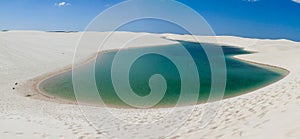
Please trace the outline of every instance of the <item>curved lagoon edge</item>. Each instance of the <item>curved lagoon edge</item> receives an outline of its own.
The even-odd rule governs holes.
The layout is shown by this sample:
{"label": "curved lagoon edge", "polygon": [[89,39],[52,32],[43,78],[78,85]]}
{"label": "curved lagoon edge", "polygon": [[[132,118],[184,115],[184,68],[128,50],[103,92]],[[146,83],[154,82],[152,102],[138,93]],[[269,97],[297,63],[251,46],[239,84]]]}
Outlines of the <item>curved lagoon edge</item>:
{"label": "curved lagoon edge", "polygon": [[[60,103],[74,104],[78,104],[78,102],[76,101],[71,100],[62,98],[55,96],[49,94],[40,87],[41,83],[47,80],[64,73],[69,72],[73,69],[71,64],[68,66],[60,70],[43,75],[37,78],[35,81],[36,82],[34,86],[38,93],[42,96],[52,100],[53,101]],[[280,81],[289,75],[290,71],[284,68],[272,65],[262,63],[235,57],[236,56],[232,56],[233,59],[239,60],[253,65],[265,67],[269,67],[277,69],[283,71],[279,73],[283,76],[279,79],[271,82],[264,85],[264,86],[244,91],[243,92],[236,95],[229,96],[222,98],[225,99],[241,96],[252,92],[266,87],[270,85]],[[118,50],[122,50],[120,49],[112,49],[110,50],[104,51],[91,56],[91,57],[78,65],[79,66],[81,66],[92,61],[96,59],[98,55],[105,53],[114,51]],[[110,105],[104,105],[113,108],[124,108],[133,109],[123,106],[117,105],[113,105],[109,104]],[[103,105],[101,106],[90,103],[84,103],[80,102],[80,104],[86,105],[103,107]],[[157,108],[168,108],[168,106],[160,106],[158,107],[154,107]],[[200,104],[204,104],[202,103],[197,103],[197,105]],[[244,54],[239,54],[242,55],[246,55]],[[145,47],[141,47],[139,48],[143,48]],[[181,105],[184,106],[186,105]]]}

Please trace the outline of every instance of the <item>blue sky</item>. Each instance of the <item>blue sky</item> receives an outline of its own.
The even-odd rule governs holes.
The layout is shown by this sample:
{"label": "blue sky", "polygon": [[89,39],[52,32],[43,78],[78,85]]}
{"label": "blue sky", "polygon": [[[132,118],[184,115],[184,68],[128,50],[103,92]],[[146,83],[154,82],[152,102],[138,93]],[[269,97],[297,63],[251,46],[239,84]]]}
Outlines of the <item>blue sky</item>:
{"label": "blue sky", "polygon": [[[204,17],[217,35],[230,35],[255,38],[282,38],[300,41],[300,0],[217,0],[177,0],[180,2],[189,6]],[[0,3],[0,29],[17,30],[63,30],[82,31],[94,17],[104,10],[115,4],[122,2],[122,0],[2,0]],[[174,26],[155,21],[141,21],[122,29],[125,30],[155,32],[161,33],[163,32],[182,33],[186,33]],[[152,24],[151,28],[146,24]]]}

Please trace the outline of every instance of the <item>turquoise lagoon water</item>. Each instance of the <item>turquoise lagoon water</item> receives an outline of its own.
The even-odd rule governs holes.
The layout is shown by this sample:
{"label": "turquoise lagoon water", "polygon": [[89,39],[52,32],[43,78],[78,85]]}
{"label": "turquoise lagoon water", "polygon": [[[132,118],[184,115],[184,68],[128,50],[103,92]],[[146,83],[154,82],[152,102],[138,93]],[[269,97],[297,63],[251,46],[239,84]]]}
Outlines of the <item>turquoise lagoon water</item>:
{"label": "turquoise lagoon water", "polygon": [[[227,46],[222,46],[223,51],[225,56],[227,77],[224,98],[227,98],[243,94],[260,88],[279,80],[288,74],[288,71],[283,69],[265,65],[246,62],[233,58],[234,55],[247,54],[252,53],[239,48]],[[146,54],[136,60],[130,69],[129,82],[133,91],[140,96],[145,96],[149,94],[151,90],[148,84],[151,76],[155,74],[160,74],[165,78],[167,85],[165,96],[163,98],[155,107],[168,106],[172,106],[177,103],[180,94],[181,86],[181,81],[179,72],[171,61],[165,57],[157,54]],[[117,52],[117,50],[99,54],[96,60],[95,71],[96,71],[95,75],[96,83],[102,99],[107,105],[113,106],[130,107],[118,97],[113,86],[111,76],[111,70],[112,62]],[[205,103],[207,100],[211,90],[211,70],[207,56],[204,50],[199,43],[187,42],[180,42],[188,51],[196,64],[198,71],[200,82],[200,87],[198,103]],[[48,95],[69,100],[76,100],[72,83],[72,72],[70,71],[50,78],[42,82],[39,87],[43,91]],[[176,44],[174,45],[127,49],[118,51],[128,51],[129,53],[137,53],[146,49],[149,49],[163,51],[170,54],[178,60],[187,60],[181,51],[176,51],[175,47],[182,47]],[[97,102],[99,99],[94,97],[87,91],[81,100],[77,100],[92,104]],[[193,62],[190,61],[184,61],[187,67]],[[211,44],[209,44],[213,47],[221,47]]]}

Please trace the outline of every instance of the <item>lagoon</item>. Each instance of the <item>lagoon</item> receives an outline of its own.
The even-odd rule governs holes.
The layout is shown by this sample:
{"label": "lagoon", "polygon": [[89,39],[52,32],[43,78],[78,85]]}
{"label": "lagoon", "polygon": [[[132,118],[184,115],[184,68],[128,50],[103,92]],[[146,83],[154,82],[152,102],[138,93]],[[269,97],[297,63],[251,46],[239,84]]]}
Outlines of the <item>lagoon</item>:
{"label": "lagoon", "polygon": [[[263,87],[275,82],[281,79],[287,75],[288,71],[280,68],[256,63],[252,63],[233,58],[234,55],[249,54],[253,53],[236,47],[230,46],[218,46],[210,43],[210,47],[221,47],[224,53],[226,65],[226,86],[224,98],[232,97],[247,93]],[[149,86],[149,78],[155,74],[160,74],[165,78],[167,85],[166,93],[163,98],[155,107],[170,107],[176,104],[181,93],[181,81],[179,72],[174,63],[165,57],[157,54],[148,54],[142,56],[136,60],[130,69],[129,82],[133,91],[140,96],[147,96],[151,90]],[[189,61],[181,52],[173,48],[184,46],[191,56],[197,67],[200,81],[200,88],[198,100],[198,103],[205,103],[210,95],[211,85],[211,74],[210,63],[204,50],[199,43],[181,41],[180,45],[176,44],[164,46],[147,47],[122,50],[118,51],[126,51],[130,54],[138,53],[146,49],[154,49],[168,53],[177,59],[185,62],[187,67],[193,62]],[[103,101],[109,106],[130,107],[118,97],[113,86],[111,76],[111,69],[114,58],[118,52],[117,50],[113,50],[98,55],[95,65],[95,76],[97,88]],[[48,95],[68,100],[75,101],[76,99],[74,92],[72,81],[72,71],[69,71],[50,78],[41,82],[39,88],[42,91]],[[98,101],[98,98],[94,98],[88,91],[85,94],[85,98],[80,98],[82,102],[94,104]],[[186,104],[189,104],[188,99]]]}

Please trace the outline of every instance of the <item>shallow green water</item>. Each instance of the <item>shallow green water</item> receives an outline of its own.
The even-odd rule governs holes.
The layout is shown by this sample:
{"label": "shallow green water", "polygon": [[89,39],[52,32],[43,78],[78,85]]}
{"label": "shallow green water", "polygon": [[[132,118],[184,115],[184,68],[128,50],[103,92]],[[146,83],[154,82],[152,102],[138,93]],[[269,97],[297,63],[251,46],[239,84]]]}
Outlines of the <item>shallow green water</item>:
{"label": "shallow green water", "polygon": [[[225,57],[227,72],[227,76],[226,89],[224,98],[227,98],[249,92],[257,89],[279,80],[289,73],[285,70],[278,68],[257,64],[250,63],[232,58],[232,56],[242,54],[249,54],[251,53],[238,48],[226,46],[222,46]],[[133,91],[140,96],[145,96],[150,93],[150,88],[148,84],[150,77],[155,74],[160,74],[167,80],[167,88],[165,96],[163,98],[156,106],[171,106],[176,103],[180,94],[181,84],[180,75],[174,64],[167,58],[157,54],[148,54],[141,57],[135,61],[130,70],[129,81]],[[118,98],[113,87],[111,76],[111,70],[112,62],[117,51],[112,51],[99,55],[96,62],[95,76],[97,87],[104,102],[109,105],[120,106],[124,107],[128,106]],[[211,71],[206,53],[198,43],[186,42],[180,42],[189,52],[197,66],[200,82],[200,87],[198,103],[206,102],[210,93],[211,85]],[[70,100],[76,100],[73,90],[72,81],[72,73],[70,71],[51,78],[41,83],[40,88],[48,94],[54,96]],[[181,47],[178,45],[170,45],[168,46],[163,46],[131,49],[127,50],[120,50],[123,51],[128,51],[129,53],[137,53],[146,49],[156,49],[170,54],[178,60],[183,60],[187,67],[187,69],[192,62],[185,58],[181,51],[176,51],[175,47]],[[99,100],[96,98],[87,91],[81,101],[93,103]],[[218,46],[210,46],[213,47],[220,47]],[[190,102],[186,102],[187,105]]]}

